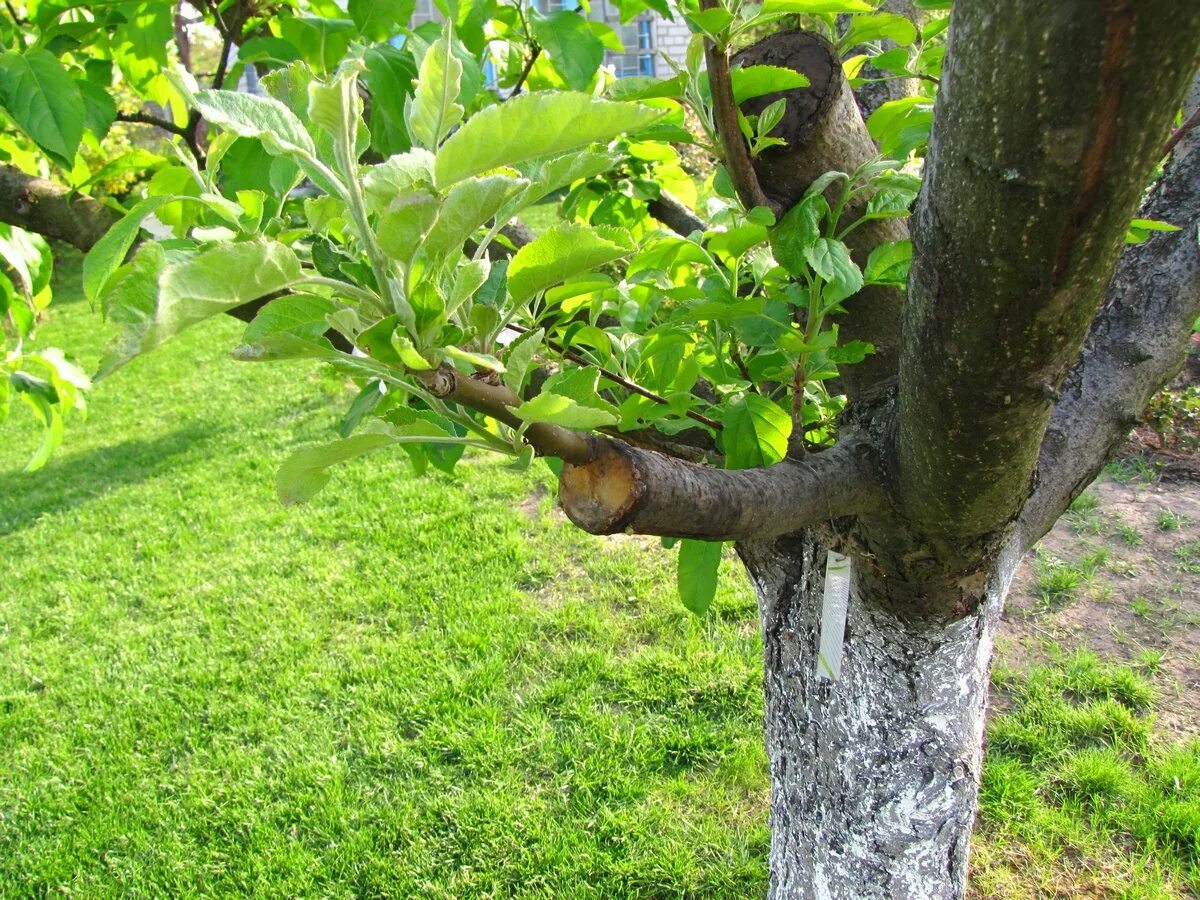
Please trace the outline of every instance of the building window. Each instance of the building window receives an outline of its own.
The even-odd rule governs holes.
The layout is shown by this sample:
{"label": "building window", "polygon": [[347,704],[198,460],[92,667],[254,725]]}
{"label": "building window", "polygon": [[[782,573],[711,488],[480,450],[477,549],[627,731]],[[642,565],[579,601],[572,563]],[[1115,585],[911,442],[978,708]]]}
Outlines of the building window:
{"label": "building window", "polygon": [[619,10],[608,0],[596,0],[592,7],[593,17],[602,21],[615,29],[625,49],[624,54],[606,53],[606,61],[614,67],[615,74],[619,77],[640,76],[653,76],[655,72],[654,20],[651,14],[646,14],[621,25]]}

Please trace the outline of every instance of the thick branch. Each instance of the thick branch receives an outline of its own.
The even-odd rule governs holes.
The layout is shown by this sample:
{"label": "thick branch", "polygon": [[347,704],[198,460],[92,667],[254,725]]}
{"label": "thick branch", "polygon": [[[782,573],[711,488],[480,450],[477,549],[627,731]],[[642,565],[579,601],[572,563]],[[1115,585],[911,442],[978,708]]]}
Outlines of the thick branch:
{"label": "thick branch", "polygon": [[68,243],[83,251],[89,250],[121,216],[92,198],[72,192],[68,189],[45,179],[28,175],[13,166],[0,163],[0,221],[41,235]]}
{"label": "thick branch", "polygon": [[905,310],[900,389],[898,455],[901,501],[943,561],[953,566],[965,547],[991,538],[1015,519],[1027,497],[1052,403],[1078,353],[1123,243],[1123,237],[1196,64],[1200,38],[1200,5],[1161,0],[1058,0],[1012,0],[1001,17],[985,3],[956,5],[921,197],[913,220],[914,258]]}
{"label": "thick branch", "polygon": [[[800,200],[810,184],[827,171],[837,170],[849,173],[878,156],[878,149],[868,133],[833,47],[820,36],[804,32],[778,33],[736,55],[734,62],[741,66],[768,65],[790,68],[807,76],[809,87],[752,99],[741,105],[745,114],[758,114],[781,95],[787,99],[785,116],[772,135],[785,139],[787,145],[766,150],[754,163],[766,193],[786,210]],[[902,292],[893,288],[868,286],[846,302],[847,313],[838,319],[842,340],[864,340],[875,345],[875,353],[859,364],[847,368],[841,380],[850,398],[866,394],[897,374]],[[845,239],[857,264],[864,266],[870,251],[881,243],[908,238],[907,224],[901,219],[870,220],[849,233]],[[843,227],[861,218],[869,198],[862,196],[844,212],[841,223]]]}
{"label": "thick branch", "polygon": [[[1022,536],[1027,547],[1047,531],[1073,498],[1085,489],[1126,434],[1153,393],[1181,367],[1187,355],[1192,323],[1200,316],[1200,173],[1200,132],[1193,132],[1179,143],[1174,155],[1143,209],[1143,215],[1180,225],[1181,231],[1154,235],[1143,244],[1127,246],[1109,286],[1103,308],[1091,325],[1084,351],[1065,382],[1041,448],[1036,487],[1022,514]],[[1194,81],[1187,108],[1200,111],[1200,79]]]}
{"label": "thick branch", "polygon": [[564,511],[575,524],[591,533],[608,534],[629,530],[635,533],[717,540],[740,540],[776,536],[824,521],[874,508],[877,500],[875,469],[866,443],[849,437],[830,450],[799,461],[787,460],[768,468],[738,470],[716,469],[671,458],[613,440],[597,445],[597,456],[586,465],[565,465],[560,478],[560,496]]}

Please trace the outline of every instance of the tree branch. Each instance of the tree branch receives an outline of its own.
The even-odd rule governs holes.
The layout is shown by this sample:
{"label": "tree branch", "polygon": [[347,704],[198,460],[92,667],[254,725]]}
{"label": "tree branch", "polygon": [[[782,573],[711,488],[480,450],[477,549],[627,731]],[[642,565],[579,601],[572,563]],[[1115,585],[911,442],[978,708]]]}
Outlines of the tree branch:
{"label": "tree branch", "polygon": [[46,237],[66,242],[83,251],[89,250],[122,215],[90,197],[73,192],[66,188],[45,179],[29,175],[10,165],[0,163],[0,221]]}
{"label": "tree branch", "polygon": [[1197,109],[1183,122],[1179,128],[1174,131],[1161,150],[1161,157],[1169,156],[1181,140],[1189,133],[1198,126],[1200,126],[1200,109]]}
{"label": "tree branch", "polygon": [[199,116],[194,111],[189,116],[188,126],[180,126],[169,120],[154,115],[137,112],[129,113],[118,113],[117,120],[123,122],[148,125],[181,137],[187,145],[189,150],[202,169],[205,161],[205,153],[198,140],[196,126],[199,121]]}
{"label": "tree branch", "polygon": [[532,47],[532,51],[507,98],[506,99],[516,96],[520,93],[533,67],[539,58],[542,48],[535,43]]}
{"label": "tree branch", "polygon": [[[737,106],[734,101],[728,51],[705,37],[704,45],[715,123],[722,149],[723,162],[741,201],[747,210],[760,206],[767,207],[778,217],[782,210],[779,204],[771,200],[764,194],[751,160],[740,126]],[[701,0],[701,10],[717,9],[718,0]]]}
{"label": "tree branch", "polygon": [[648,210],[652,216],[682,237],[686,237],[697,231],[706,231],[709,226],[681,201],[666,191],[660,191],[659,197],[648,202]]}
{"label": "tree branch", "polygon": [[772,467],[740,470],[717,469],[671,458],[609,439],[595,445],[595,458],[585,465],[565,465],[560,478],[560,498],[564,511],[575,524],[593,534],[625,532],[716,540],[742,540],[777,536],[841,516],[864,512],[878,507],[877,474],[872,452],[865,442],[849,436],[831,449],[800,461],[786,460]]}
{"label": "tree branch", "polygon": [[[740,470],[714,469],[635,447],[605,435],[581,433],[545,423],[527,425],[523,436],[539,455],[560,457],[565,463],[560,479],[560,497],[564,509],[573,522],[591,533],[606,534],[619,531],[720,540],[736,540],[777,535],[831,518],[876,508],[880,498],[874,456],[866,442],[849,436],[831,450],[800,461],[785,461],[771,468]],[[509,388],[464,374],[445,364],[436,369],[410,373],[437,397],[483,413],[518,429],[525,424],[513,411],[522,401]]]}
{"label": "tree branch", "polygon": [[[945,566],[967,565],[1016,518],[1028,494],[1053,401],[1079,351],[1121,247],[1125,231],[1195,67],[1200,43],[1200,5],[1181,7],[1172,0],[1108,1],[1059,0],[1052,17],[1041,0],[1012,0],[1001,18],[983,4],[960,4],[955,10],[922,193],[913,220],[914,256],[904,317],[897,448],[900,503]],[[1041,60],[1037,66],[1013,66],[1013,59]]]}
{"label": "tree branch", "polygon": [[[1083,352],[1064,385],[1041,447],[1035,488],[1021,516],[1022,540],[1029,547],[1050,528],[1069,503],[1088,486],[1126,435],[1152,394],[1181,367],[1187,355],[1192,324],[1200,314],[1200,135],[1194,131],[1181,142],[1143,208],[1144,216],[1168,221],[1181,227],[1180,232],[1155,234],[1143,244],[1127,246],[1110,284],[1102,310],[1092,323]],[[1187,108],[1200,112],[1200,75],[1194,80]]]}
{"label": "tree branch", "polygon": [[[576,352],[564,349],[552,341],[547,341],[547,345],[560,354],[579,365],[595,369],[603,377],[623,387],[629,391],[664,406],[669,405],[669,401],[660,395],[610,370],[595,364]],[[719,431],[722,427],[721,423],[694,411],[690,410],[686,413],[687,417],[708,427]],[[511,323],[505,327],[520,333],[528,333],[529,329]]]}

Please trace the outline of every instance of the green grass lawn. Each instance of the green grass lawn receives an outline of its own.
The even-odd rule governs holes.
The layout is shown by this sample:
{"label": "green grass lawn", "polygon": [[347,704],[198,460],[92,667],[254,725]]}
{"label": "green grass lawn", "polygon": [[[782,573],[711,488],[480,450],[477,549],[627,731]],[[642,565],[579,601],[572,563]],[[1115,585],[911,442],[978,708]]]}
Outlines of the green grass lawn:
{"label": "green grass lawn", "polygon": [[[295,447],[327,440],[350,395],[336,378],[305,365],[233,363],[226,357],[242,326],[225,319],[198,327],[96,387],[90,420],[70,425],[64,447],[41,473],[20,472],[38,437],[26,418],[5,425],[0,440],[0,898],[67,892],[83,895],[232,894],[425,897],[754,897],[764,892],[767,848],[765,759],[760,744],[761,666],[754,600],[737,566],[728,564],[712,615],[696,620],[675,599],[672,558],[652,541],[595,539],[559,523],[542,467],[521,474],[492,458],[470,457],[457,478],[414,478],[402,454],[378,455],[341,467],[310,505],[284,510],[273,495],[274,468]],[[1053,872],[1056,852],[1125,859],[1112,878],[1137,887],[1195,882],[1200,846],[1188,844],[1188,806],[1180,799],[1168,838],[1129,830],[1114,810],[1168,795],[1182,772],[1188,797],[1197,797],[1200,750],[1173,762],[1096,725],[1086,746],[1060,735],[1021,745],[1025,694],[1017,691],[1004,770],[986,782],[981,871],[996,896],[1026,858]],[[46,340],[96,362],[105,330],[78,298],[78,260],[67,258]],[[1076,753],[1107,741],[1122,754],[1114,777],[1108,756],[1070,769],[1074,781],[1053,780]],[[1134,707],[1122,722],[1139,734],[1148,699],[1131,688]],[[1099,817],[1096,795],[1116,791]]]}

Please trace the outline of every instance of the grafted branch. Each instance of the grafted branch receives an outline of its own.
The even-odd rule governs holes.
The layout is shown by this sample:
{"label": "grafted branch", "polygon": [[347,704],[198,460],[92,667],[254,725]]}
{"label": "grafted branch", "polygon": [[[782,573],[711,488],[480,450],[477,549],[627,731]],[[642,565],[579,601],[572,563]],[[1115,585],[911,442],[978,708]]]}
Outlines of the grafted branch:
{"label": "grafted branch", "polygon": [[[1022,537],[1027,547],[1045,533],[1062,511],[1088,485],[1126,434],[1153,393],[1181,367],[1187,355],[1192,324],[1200,314],[1200,132],[1194,131],[1179,141],[1163,175],[1142,209],[1144,216],[1180,225],[1180,232],[1157,234],[1144,243],[1127,247],[1109,285],[1103,308],[1093,322],[1082,354],[1062,387],[1060,399],[1052,413],[1038,462],[1037,486],[1022,515]],[[1187,106],[1195,117],[1200,109],[1200,75],[1194,81]]]}
{"label": "grafted branch", "polygon": [[945,565],[963,564],[1015,520],[1032,489],[1032,477],[1052,405],[1080,348],[1116,261],[1126,229],[1196,65],[1200,38],[1200,5],[1161,0],[1059,0],[1011,0],[1001,16],[987,4],[964,3],[956,6],[923,189],[913,221],[914,259],[904,317],[898,442],[901,502]]}

